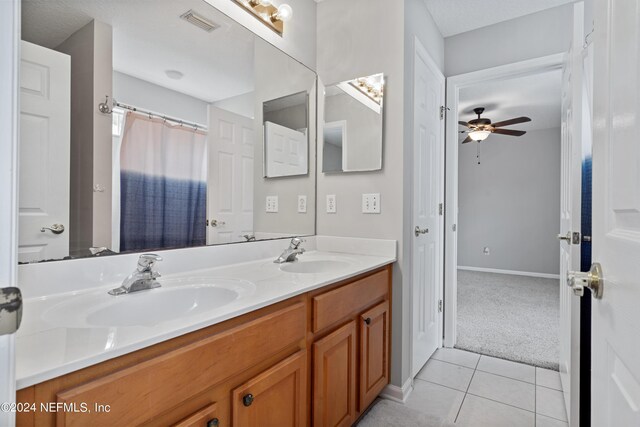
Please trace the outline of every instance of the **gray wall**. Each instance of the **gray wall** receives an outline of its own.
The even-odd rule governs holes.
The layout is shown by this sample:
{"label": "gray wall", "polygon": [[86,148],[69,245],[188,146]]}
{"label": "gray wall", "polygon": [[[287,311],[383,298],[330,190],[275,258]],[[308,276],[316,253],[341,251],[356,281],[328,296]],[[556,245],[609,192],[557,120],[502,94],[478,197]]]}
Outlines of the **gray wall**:
{"label": "gray wall", "polygon": [[[558,53],[564,53],[569,49],[572,29],[571,25],[573,18],[573,3],[561,6],[500,23],[452,36],[445,39],[445,76],[451,76],[456,75]],[[483,54],[477,54],[480,46]]]}
{"label": "gray wall", "polygon": [[[559,274],[559,245],[556,237],[560,228],[560,128],[532,131],[519,138],[494,135],[480,145],[480,165],[476,164],[477,143],[462,144],[459,153],[459,191],[458,266],[465,266],[550,274]],[[490,255],[483,255],[483,247],[490,247]]]}
{"label": "gray wall", "polygon": [[[92,246],[111,247],[111,213],[112,155],[111,116],[98,113],[97,105],[105,100],[105,95],[112,94],[112,30],[109,25],[96,21],[91,21],[58,46],[56,50],[71,56],[71,147],[70,182],[71,189],[69,234],[71,254]],[[104,188],[104,192],[94,192],[92,187],[96,184]]]}
{"label": "gray wall", "polygon": [[[412,67],[413,55],[404,52],[413,51],[413,38],[418,36],[438,64],[443,64],[444,40],[437,29],[422,0],[408,0],[392,3],[382,0],[326,0],[317,4],[318,52],[317,66],[320,82],[333,83],[376,73],[384,73],[386,77],[384,115],[383,170],[374,172],[338,174],[318,174],[318,196],[317,234],[394,239],[398,241],[398,261],[394,266],[393,281],[391,383],[401,387],[410,375],[410,287],[409,260],[405,253],[411,242],[403,240],[409,233],[411,191],[404,184],[409,181],[413,159],[406,150],[412,147],[412,137],[404,138],[411,126],[405,119],[411,117],[412,99],[408,94],[411,80],[406,80],[405,70]],[[381,214],[369,215],[361,213],[361,193],[381,193]],[[326,194],[335,194],[337,198],[337,214],[327,214],[325,207]],[[324,102],[319,103],[318,123],[324,123]],[[319,145],[318,152],[322,163],[322,149]]]}

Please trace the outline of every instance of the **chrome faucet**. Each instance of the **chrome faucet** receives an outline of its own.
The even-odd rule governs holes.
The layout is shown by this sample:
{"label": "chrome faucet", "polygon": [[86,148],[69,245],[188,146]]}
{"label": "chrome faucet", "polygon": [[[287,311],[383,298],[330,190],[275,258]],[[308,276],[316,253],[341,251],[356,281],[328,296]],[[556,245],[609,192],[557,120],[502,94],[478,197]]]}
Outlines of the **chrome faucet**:
{"label": "chrome faucet", "polygon": [[302,239],[297,237],[293,237],[291,241],[289,247],[283,251],[283,253],[273,262],[278,264],[289,262],[293,262],[297,260],[297,255],[303,254],[306,250],[304,248],[300,248],[300,245],[305,241]]}
{"label": "chrome faucet", "polygon": [[142,254],[139,258],[137,267],[135,271],[125,279],[120,287],[113,289],[108,292],[111,295],[116,296],[156,288],[161,286],[159,282],[156,279],[161,276],[158,272],[153,269],[156,263],[163,260],[161,256],[154,254]]}

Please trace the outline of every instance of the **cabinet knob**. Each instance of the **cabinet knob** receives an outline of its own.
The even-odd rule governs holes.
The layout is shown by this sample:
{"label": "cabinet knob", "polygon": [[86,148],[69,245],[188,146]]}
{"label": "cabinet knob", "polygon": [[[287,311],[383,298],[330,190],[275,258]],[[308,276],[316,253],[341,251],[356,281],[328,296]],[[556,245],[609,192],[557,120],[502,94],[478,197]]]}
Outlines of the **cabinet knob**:
{"label": "cabinet knob", "polygon": [[368,325],[372,324],[371,323],[371,318],[367,317],[369,318],[364,319],[364,322]]}
{"label": "cabinet knob", "polygon": [[218,418],[214,418],[210,420],[207,423],[206,427],[219,427],[219,420]]}
{"label": "cabinet knob", "polygon": [[249,406],[253,403],[254,399],[254,397],[252,394],[248,394],[243,397],[243,402],[244,406],[248,407]]}

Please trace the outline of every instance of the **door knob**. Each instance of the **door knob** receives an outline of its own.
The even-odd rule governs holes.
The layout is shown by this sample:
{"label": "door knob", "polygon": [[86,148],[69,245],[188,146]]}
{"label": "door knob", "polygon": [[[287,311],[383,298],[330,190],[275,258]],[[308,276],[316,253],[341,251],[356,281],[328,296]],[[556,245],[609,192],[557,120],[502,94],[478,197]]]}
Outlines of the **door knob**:
{"label": "door knob", "polygon": [[419,237],[420,234],[427,234],[429,231],[429,229],[427,228],[422,229],[418,226],[416,226],[414,232],[415,236],[418,237]]}
{"label": "door knob", "polygon": [[250,404],[252,404],[254,400],[254,396],[252,394],[248,394],[244,396],[243,397],[243,405],[247,407],[252,405]]}
{"label": "door knob", "polygon": [[50,227],[42,227],[40,231],[45,232],[46,230],[50,230],[53,234],[59,234],[64,233],[65,229],[64,225],[60,224],[54,224]]}
{"label": "door knob", "polygon": [[226,224],[224,221],[219,221],[215,219],[212,219],[210,223],[211,223],[211,227],[215,227],[222,226]]}
{"label": "door knob", "polygon": [[567,274],[567,285],[573,289],[574,293],[579,296],[583,296],[585,287],[590,289],[592,292],[592,296],[596,299],[601,299],[603,294],[604,282],[601,265],[598,263],[593,263],[589,272],[577,272],[569,271]]}
{"label": "door knob", "polygon": [[565,234],[567,235],[558,234],[557,236],[559,240],[564,241],[571,245],[571,244],[576,245],[580,244],[580,233],[578,232],[573,232],[569,231]]}

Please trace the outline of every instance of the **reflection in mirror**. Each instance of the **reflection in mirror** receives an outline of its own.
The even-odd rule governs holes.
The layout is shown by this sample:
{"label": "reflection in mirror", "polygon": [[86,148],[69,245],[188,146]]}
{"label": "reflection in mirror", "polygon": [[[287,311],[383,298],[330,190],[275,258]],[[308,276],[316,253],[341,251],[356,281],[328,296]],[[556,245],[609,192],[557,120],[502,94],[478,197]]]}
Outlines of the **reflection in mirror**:
{"label": "reflection in mirror", "polygon": [[[315,233],[315,205],[310,204],[306,213],[296,212],[299,194],[315,201],[315,137],[315,119],[316,74],[201,0],[131,0],[107,7],[102,0],[22,0],[20,218],[19,262],[25,262],[247,241]],[[263,121],[289,127],[305,135],[305,175],[271,182],[263,178]],[[266,197],[278,197],[278,212],[265,212]],[[279,106],[268,101],[292,98]]]}
{"label": "reflection in mirror", "polygon": [[323,133],[323,150],[322,171],[326,173],[366,171],[380,170],[382,166],[384,74],[376,74],[371,76],[359,78],[325,87],[325,99]]}
{"label": "reflection in mirror", "polygon": [[263,102],[264,146],[265,160],[265,177],[271,178],[276,177],[303,175],[308,174],[308,131],[307,127],[308,119],[308,97],[306,92],[298,93]]}

